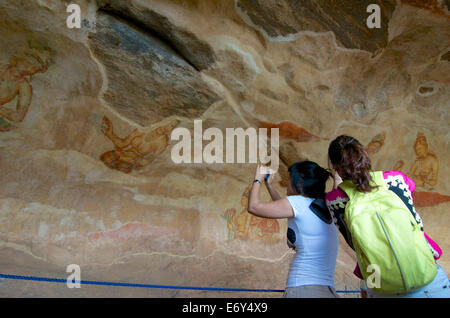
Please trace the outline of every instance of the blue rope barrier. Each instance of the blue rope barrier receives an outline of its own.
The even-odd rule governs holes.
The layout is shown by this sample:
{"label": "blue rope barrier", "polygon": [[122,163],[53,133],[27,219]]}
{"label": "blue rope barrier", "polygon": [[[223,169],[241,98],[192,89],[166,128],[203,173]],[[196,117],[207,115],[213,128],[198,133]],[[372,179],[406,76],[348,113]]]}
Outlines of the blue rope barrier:
{"label": "blue rope barrier", "polygon": [[[96,281],[92,281],[80,280],[79,284],[94,285],[114,286],[125,287],[154,288],[165,289],[199,290],[214,291],[233,291],[256,292],[284,292],[284,290],[270,289],[256,289],[234,288],[203,287],[184,286],[161,285],[126,283],[114,282]],[[67,279],[50,278],[42,277],[26,276],[14,275],[0,274],[0,278],[20,280],[35,281],[44,282],[67,283]],[[350,290],[348,291],[335,291],[338,293],[359,293],[359,290]]]}

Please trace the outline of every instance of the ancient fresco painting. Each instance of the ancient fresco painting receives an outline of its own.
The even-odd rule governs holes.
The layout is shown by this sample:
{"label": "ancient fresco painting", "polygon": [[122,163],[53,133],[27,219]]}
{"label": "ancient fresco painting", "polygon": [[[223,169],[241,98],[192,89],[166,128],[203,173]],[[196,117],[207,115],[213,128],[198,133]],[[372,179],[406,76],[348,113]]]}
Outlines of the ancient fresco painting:
{"label": "ancient fresco painting", "polygon": [[385,142],[386,136],[386,132],[381,132],[372,138],[372,139],[369,143],[365,148],[370,157],[371,161],[373,162],[374,157],[373,156],[380,151]]}
{"label": "ancient fresco painting", "polygon": [[147,224],[143,223],[133,222],[120,226],[119,228],[115,229],[92,233],[89,233],[88,237],[88,241],[94,246],[110,244],[116,244],[130,240],[135,240],[144,237],[148,238],[152,238],[164,236],[166,237],[171,236],[175,236],[178,234],[178,230],[164,227],[160,227]]}
{"label": "ancient fresco painting", "polygon": [[279,137],[289,139],[299,142],[317,142],[322,140],[326,140],[329,138],[323,138],[315,135],[311,133],[305,129],[293,123],[288,121],[284,121],[276,124],[268,122],[262,121],[258,124],[260,128],[267,128],[270,137],[270,128],[279,128]]}
{"label": "ancient fresco painting", "polygon": [[439,169],[439,163],[436,155],[429,150],[427,139],[423,133],[419,132],[415,141],[414,146],[414,150],[416,155],[416,159],[408,173],[408,174],[414,181],[418,187],[424,187],[429,186],[431,191],[437,182],[438,173]]}
{"label": "ancient fresco painting", "polygon": [[[416,186],[416,190],[413,193],[414,202],[416,207],[428,207],[433,206],[450,201],[450,196],[435,192],[435,187],[438,181],[439,163],[438,157],[430,150],[428,140],[423,132],[418,132],[413,147],[416,158],[409,170],[403,172],[413,179]],[[394,170],[402,171],[405,166],[404,160],[398,160],[394,166]]]}
{"label": "ancient fresco painting", "polygon": [[24,120],[31,104],[33,92],[33,88],[31,83],[34,75],[38,73],[45,73],[49,67],[52,55],[52,50],[41,43],[37,41],[28,41],[28,48],[20,54],[11,56],[8,64],[0,65],[0,132],[10,131],[18,127],[18,124]]}
{"label": "ancient fresco painting", "polygon": [[415,206],[419,208],[424,207],[429,207],[437,205],[442,203],[449,202],[450,202],[450,196],[441,194],[435,192],[419,191],[418,192],[417,190],[413,192],[413,197]]}
{"label": "ancient fresco painting", "polygon": [[237,239],[244,240],[257,240],[266,242],[270,242],[281,238],[279,221],[275,219],[268,219],[255,216],[247,212],[249,194],[251,186],[248,186],[244,191],[241,198],[239,212],[234,208],[227,209],[222,216],[227,222],[228,234],[228,239],[231,240]]}
{"label": "ancient fresco painting", "polygon": [[[295,147],[295,143],[316,142],[324,140],[328,140],[328,138],[324,138],[313,134],[296,124],[289,121],[283,121],[278,123],[274,123],[263,121],[259,121],[259,128],[266,128],[268,131],[268,136],[270,137],[271,128],[279,128],[280,145],[279,154],[281,163],[282,162],[288,167],[295,162],[301,160],[305,160],[308,158],[300,158],[297,153]],[[289,176],[286,169],[280,169],[279,171],[281,178],[279,184],[283,187],[287,187]]]}
{"label": "ancient fresco painting", "polygon": [[[418,132],[416,139],[413,146],[416,158],[414,162],[408,171],[404,171],[407,175],[413,179],[417,187],[424,188],[428,190],[434,190],[434,186],[436,185],[438,180],[439,164],[437,156],[429,150],[429,145],[426,137],[423,132]],[[402,171],[405,166],[405,162],[402,160],[398,160],[394,166],[394,170],[398,170]]]}
{"label": "ancient fresco painting", "polygon": [[173,121],[165,125],[159,127],[149,132],[141,132],[136,128],[127,136],[123,138],[117,136],[114,132],[113,124],[109,118],[104,116],[102,126],[102,133],[114,144],[114,149],[106,152],[100,155],[100,160],[108,167],[125,173],[129,173],[135,169],[141,169],[149,164],[167,148],[169,143],[171,131],[178,125],[178,121]]}

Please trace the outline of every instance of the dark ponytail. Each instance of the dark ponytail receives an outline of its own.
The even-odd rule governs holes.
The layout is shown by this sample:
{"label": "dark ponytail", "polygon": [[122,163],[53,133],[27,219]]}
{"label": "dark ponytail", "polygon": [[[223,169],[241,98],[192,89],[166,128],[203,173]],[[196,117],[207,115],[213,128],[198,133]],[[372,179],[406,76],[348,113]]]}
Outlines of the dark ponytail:
{"label": "dark ponytail", "polygon": [[289,172],[291,177],[292,183],[297,193],[304,195],[311,198],[323,198],[325,192],[326,182],[331,175],[328,171],[318,165],[317,163],[309,161],[303,161],[295,163],[289,167]]}
{"label": "dark ponytail", "polygon": [[304,161],[295,163],[289,167],[289,172],[291,176],[292,183],[297,193],[315,199],[310,205],[311,211],[319,217],[324,222],[328,224],[332,223],[331,215],[325,203],[325,194],[326,182],[331,175],[330,172],[311,161]]}
{"label": "dark ponytail", "polygon": [[360,142],[354,138],[346,135],[341,135],[333,140],[330,144],[328,151],[328,155],[331,162],[334,166],[339,168],[340,177],[344,180],[351,180],[355,185],[357,190],[361,192],[369,192],[375,188],[370,184],[371,180],[370,172],[371,170],[371,164],[369,156],[367,152]]}

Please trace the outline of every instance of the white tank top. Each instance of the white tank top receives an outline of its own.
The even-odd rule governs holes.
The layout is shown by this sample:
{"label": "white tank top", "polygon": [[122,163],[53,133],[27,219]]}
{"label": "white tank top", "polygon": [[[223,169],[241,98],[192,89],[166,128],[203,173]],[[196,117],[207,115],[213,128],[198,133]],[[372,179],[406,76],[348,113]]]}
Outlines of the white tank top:
{"label": "white tank top", "polygon": [[304,197],[300,195],[286,197],[294,210],[294,217],[288,219],[288,237],[296,249],[296,255],[292,261],[286,287],[295,287],[305,285],[320,285],[329,286],[334,288],[334,278],[337,254],[338,252],[338,233],[334,222],[327,224],[314,214],[309,207],[314,199]]}

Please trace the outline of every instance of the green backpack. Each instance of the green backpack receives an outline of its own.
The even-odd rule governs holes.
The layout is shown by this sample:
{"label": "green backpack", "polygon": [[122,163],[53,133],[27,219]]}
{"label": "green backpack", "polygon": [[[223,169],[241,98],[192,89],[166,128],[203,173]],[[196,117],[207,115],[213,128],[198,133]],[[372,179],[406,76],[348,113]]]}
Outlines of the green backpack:
{"label": "green backpack", "polygon": [[424,235],[407,207],[397,195],[388,189],[381,171],[371,173],[372,185],[379,186],[368,193],[357,191],[355,185],[349,180],[344,181],[339,187],[348,195],[349,199],[345,209],[345,220],[351,235],[361,273],[371,289],[376,292],[389,294],[398,293],[410,293],[430,283],[437,274],[437,268],[431,251]]}

